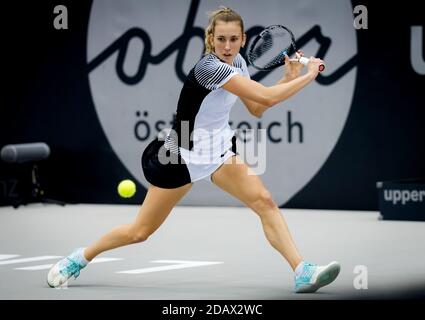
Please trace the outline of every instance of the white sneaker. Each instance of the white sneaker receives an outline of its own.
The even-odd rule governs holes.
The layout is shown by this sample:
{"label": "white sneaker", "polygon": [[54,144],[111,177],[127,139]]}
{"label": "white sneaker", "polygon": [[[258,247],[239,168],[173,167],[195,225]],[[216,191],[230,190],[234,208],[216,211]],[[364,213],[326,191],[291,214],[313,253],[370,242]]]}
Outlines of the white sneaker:
{"label": "white sneaker", "polygon": [[329,284],[336,279],[340,271],[340,263],[334,261],[325,266],[320,266],[313,264],[308,263],[304,263],[302,273],[298,276],[295,277],[295,293],[312,293],[316,291],[320,288],[324,286]]}
{"label": "white sneaker", "polygon": [[79,275],[81,269],[86,266],[80,264],[76,258],[79,248],[73,252],[73,253],[56,263],[49,271],[47,277],[47,282],[50,287],[58,287],[64,285],[73,275],[76,279]]}

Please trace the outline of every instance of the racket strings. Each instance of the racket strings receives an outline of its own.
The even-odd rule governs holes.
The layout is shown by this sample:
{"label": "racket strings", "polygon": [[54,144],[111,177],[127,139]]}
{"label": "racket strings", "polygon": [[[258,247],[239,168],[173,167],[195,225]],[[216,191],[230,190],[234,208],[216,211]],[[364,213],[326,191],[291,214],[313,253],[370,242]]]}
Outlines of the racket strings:
{"label": "racket strings", "polygon": [[253,65],[258,68],[264,69],[268,69],[272,68],[277,65],[282,65],[284,58],[285,54],[291,55],[293,54],[291,37],[289,33],[284,30],[277,28],[273,29],[267,30],[261,36],[261,37],[254,45],[249,51],[247,55],[249,62]]}

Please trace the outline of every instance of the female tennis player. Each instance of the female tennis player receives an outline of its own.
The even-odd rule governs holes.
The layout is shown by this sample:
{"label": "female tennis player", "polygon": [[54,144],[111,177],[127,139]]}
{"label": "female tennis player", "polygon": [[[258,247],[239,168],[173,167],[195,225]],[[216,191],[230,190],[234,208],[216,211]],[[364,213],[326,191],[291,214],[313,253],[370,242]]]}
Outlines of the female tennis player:
{"label": "female tennis player", "polygon": [[143,242],[159,228],[174,207],[190,189],[195,181],[207,178],[220,188],[238,199],[257,214],[261,221],[265,235],[269,242],[287,261],[294,271],[295,281],[295,292],[314,292],[321,287],[330,283],[337,277],[341,266],[336,262],[321,266],[304,261],[293,240],[279,208],[258,176],[243,161],[237,154],[234,132],[228,124],[230,110],[239,97],[252,115],[259,117],[270,108],[295,94],[314,80],[318,76],[319,65],[324,62],[320,59],[311,57],[305,73],[301,76],[302,63],[290,61],[286,55],[285,74],[276,85],[268,87],[250,79],[246,62],[239,52],[246,42],[242,17],[230,8],[222,7],[210,15],[209,24],[205,31],[206,53],[189,73],[181,91],[177,107],[177,116],[171,132],[164,140],[156,139],[149,144],[142,155],[142,165],[145,176],[150,184],[145,198],[137,216],[131,224],[119,225],[91,245],[85,248],[79,248],[53,266],[46,277],[50,287],[57,287],[67,282],[70,277],[77,277],[82,269],[95,257],[105,251],[131,244]]}

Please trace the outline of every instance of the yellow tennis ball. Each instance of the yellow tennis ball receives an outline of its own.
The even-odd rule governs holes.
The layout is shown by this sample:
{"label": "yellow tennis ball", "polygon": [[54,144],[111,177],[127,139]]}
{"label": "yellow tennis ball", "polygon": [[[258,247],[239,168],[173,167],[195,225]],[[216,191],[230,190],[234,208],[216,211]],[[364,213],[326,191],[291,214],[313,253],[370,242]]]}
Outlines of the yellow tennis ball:
{"label": "yellow tennis ball", "polygon": [[118,186],[118,192],[121,197],[125,198],[129,198],[133,196],[135,194],[136,190],[136,186],[134,182],[131,180],[127,179],[122,181],[121,181]]}

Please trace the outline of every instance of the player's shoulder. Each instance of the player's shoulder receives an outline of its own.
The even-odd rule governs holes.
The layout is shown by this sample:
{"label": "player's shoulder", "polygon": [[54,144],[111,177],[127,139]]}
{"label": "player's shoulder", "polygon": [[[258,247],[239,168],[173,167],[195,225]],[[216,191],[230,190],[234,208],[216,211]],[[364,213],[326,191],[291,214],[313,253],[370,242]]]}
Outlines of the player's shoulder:
{"label": "player's shoulder", "polygon": [[220,87],[223,81],[225,81],[228,77],[236,72],[235,68],[224,62],[219,59],[216,55],[212,54],[207,54],[196,64],[194,68],[194,72],[195,80],[201,85],[206,88],[210,90],[214,90]]}
{"label": "player's shoulder", "polygon": [[202,58],[197,63],[194,68],[195,77],[199,80],[199,78],[212,78],[215,74],[220,73],[226,74],[233,71],[232,67],[221,60],[214,54],[207,54]]}
{"label": "player's shoulder", "polygon": [[198,71],[203,70],[213,72],[220,68],[231,69],[233,66],[233,68],[242,69],[247,69],[247,64],[245,60],[242,55],[238,53],[233,62],[232,66],[231,66],[218,58],[215,54],[210,53],[201,58],[195,66],[195,72],[200,72]]}
{"label": "player's shoulder", "polygon": [[211,53],[210,53],[201,58],[195,66],[195,72],[204,69],[212,71],[214,71],[218,68],[224,64],[217,56]]}

